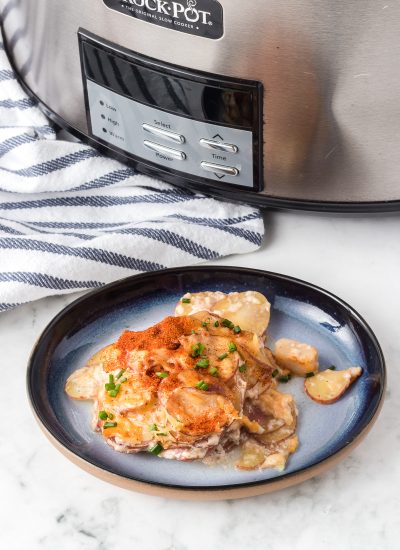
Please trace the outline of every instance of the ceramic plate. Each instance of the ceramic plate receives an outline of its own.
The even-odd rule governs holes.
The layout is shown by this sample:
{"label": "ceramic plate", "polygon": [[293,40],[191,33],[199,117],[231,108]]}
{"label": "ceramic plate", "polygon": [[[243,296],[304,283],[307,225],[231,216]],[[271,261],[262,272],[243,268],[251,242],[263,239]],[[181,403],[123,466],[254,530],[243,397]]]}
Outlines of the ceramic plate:
{"label": "ceramic plate", "polygon": [[[184,498],[227,499],[259,494],[292,485],[318,474],[348,454],[372,426],[382,404],[386,379],[383,355],[374,334],[357,312],[335,296],[310,284],[282,275],[255,270],[225,267],[199,267],[176,269],[136,276],[114,283],[84,296],[65,308],[45,329],[32,353],[28,371],[28,392],[34,412],[46,434],[59,449],[81,467],[105,480],[130,489]],[[336,365],[340,370],[357,364],[363,368],[363,374],[338,403],[323,406],[311,401],[303,392],[303,380],[296,378],[280,388],[295,396],[299,412],[298,434],[300,443],[298,451],[291,456],[284,472],[272,470],[245,472],[226,467],[164,460],[146,453],[127,455],[114,452],[90,426],[92,403],[72,401],[64,392],[65,380],[76,369],[82,366],[99,349],[116,340],[124,329],[142,330],[171,314],[178,299],[187,291],[219,290],[224,292],[256,290],[266,295],[272,304],[271,323],[269,329],[269,345],[282,336],[313,344],[319,350],[321,367]]]}

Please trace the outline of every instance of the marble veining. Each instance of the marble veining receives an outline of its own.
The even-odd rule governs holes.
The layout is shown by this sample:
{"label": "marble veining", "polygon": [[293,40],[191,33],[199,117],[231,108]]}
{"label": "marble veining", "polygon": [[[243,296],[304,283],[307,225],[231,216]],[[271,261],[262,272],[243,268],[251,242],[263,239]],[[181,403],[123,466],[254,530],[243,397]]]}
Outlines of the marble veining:
{"label": "marble veining", "polygon": [[68,461],[50,445],[35,422],[29,407],[25,389],[26,363],[33,344],[50,319],[78,295],[49,298],[0,315],[0,363],[4,378],[1,396],[0,467],[0,548],[7,550],[107,550],[115,548],[145,550],[203,550],[207,548],[222,550],[308,550],[313,547],[328,550],[392,550],[398,547],[400,531],[400,424],[399,420],[400,400],[400,216],[324,216],[294,213],[267,214],[267,227],[272,228],[261,251],[250,255],[228,258],[215,265],[238,265],[271,270],[302,278],[332,291],[355,307],[365,317],[380,340],[387,362],[389,383],[385,406],[374,428],[361,445],[344,461],[322,476],[292,488],[269,495],[239,501],[211,503],[173,501],[128,492],[105,483],[87,474]]}

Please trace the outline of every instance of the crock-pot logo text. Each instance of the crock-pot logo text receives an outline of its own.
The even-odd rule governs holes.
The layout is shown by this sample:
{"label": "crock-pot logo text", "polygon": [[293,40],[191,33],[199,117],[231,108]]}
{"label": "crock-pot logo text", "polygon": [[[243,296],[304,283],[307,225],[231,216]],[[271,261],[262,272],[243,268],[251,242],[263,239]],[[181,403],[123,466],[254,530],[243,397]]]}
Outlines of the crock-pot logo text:
{"label": "crock-pot logo text", "polygon": [[217,39],[223,36],[223,9],[220,3],[216,0],[103,0],[107,7],[135,18],[164,27],[187,33],[212,39]]}
{"label": "crock-pot logo text", "polygon": [[178,2],[169,2],[165,0],[122,0],[123,3],[133,5],[139,7],[144,8],[150,12],[156,12],[159,14],[169,16],[177,20],[182,19],[186,20],[189,23],[201,23],[205,25],[212,24],[211,19],[211,13],[203,10],[196,9],[197,1],[195,0],[187,0],[187,7]]}

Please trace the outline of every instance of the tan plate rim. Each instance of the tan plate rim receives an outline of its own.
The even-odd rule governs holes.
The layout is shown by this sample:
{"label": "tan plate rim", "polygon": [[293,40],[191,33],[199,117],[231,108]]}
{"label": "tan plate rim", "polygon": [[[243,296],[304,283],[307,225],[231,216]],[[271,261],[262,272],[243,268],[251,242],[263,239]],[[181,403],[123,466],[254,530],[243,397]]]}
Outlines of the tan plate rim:
{"label": "tan plate rim", "polygon": [[59,442],[44,426],[33,410],[33,413],[37,422],[45,435],[55,448],[63,454],[66,458],[86,472],[104,481],[124,489],[149,495],[179,500],[202,501],[215,501],[241,499],[267,494],[293,486],[320,475],[334,467],[348,456],[366,437],[375,423],[383,406],[384,399],[382,399],[380,405],[371,421],[357,437],[338,452],[320,462],[296,472],[280,477],[270,479],[265,482],[258,482],[254,485],[231,487],[218,487],[212,490],[208,489],[179,488],[169,487],[165,485],[141,482],[118,475],[92,464],[76,455]]}

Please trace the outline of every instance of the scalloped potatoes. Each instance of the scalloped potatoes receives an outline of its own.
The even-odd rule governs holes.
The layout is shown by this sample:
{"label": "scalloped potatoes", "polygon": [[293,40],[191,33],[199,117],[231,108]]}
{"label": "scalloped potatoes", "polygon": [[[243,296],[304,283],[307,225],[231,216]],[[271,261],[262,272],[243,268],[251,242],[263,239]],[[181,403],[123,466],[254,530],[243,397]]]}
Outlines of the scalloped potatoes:
{"label": "scalloped potatoes", "polygon": [[[139,332],[127,331],[114,343],[96,353],[84,367],[71,375],[66,383],[66,392],[74,399],[89,399],[94,401],[93,426],[115,450],[127,453],[147,451],[167,459],[186,460],[203,460],[209,464],[239,448],[257,448],[257,455],[264,457],[256,467],[283,467],[289,457],[288,446],[283,435],[285,428],[289,438],[293,436],[296,423],[293,418],[296,413],[293,403],[276,390],[277,383],[272,374],[277,368],[272,353],[264,346],[264,337],[269,323],[270,303],[261,293],[249,291],[240,293],[209,292],[185,295],[176,308],[175,317],[168,317],[147,330]],[[271,436],[270,440],[259,438],[275,431],[281,428],[279,441]],[[246,459],[242,457],[237,463],[238,469]],[[266,407],[277,400],[281,405]]]}

